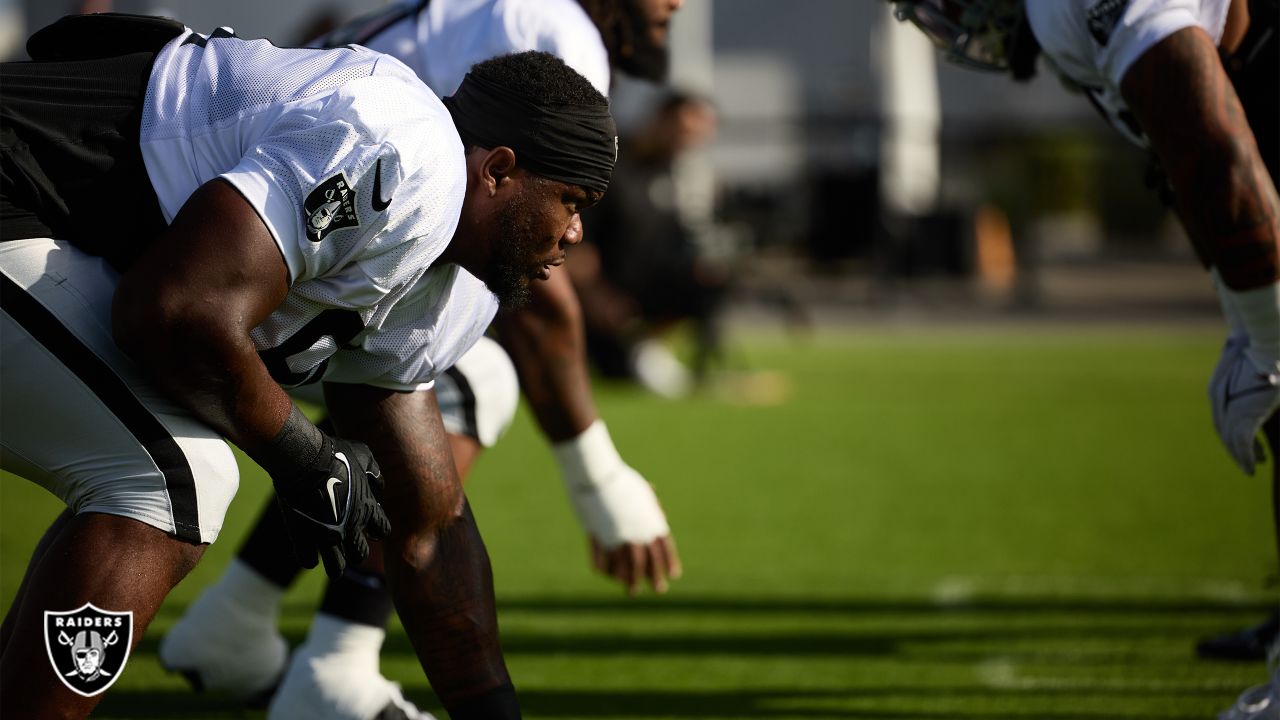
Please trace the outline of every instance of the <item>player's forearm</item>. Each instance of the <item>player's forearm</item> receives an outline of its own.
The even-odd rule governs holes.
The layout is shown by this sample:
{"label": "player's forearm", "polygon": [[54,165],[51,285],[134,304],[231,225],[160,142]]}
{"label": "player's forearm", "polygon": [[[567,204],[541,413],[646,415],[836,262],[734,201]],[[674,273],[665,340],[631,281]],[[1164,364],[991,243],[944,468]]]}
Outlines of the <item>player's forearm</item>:
{"label": "player's forearm", "polygon": [[137,331],[117,330],[117,336],[122,346],[162,391],[191,410],[199,419],[252,456],[271,442],[283,425],[293,406],[289,397],[270,376],[257,354],[245,331],[214,326],[205,319],[186,317],[154,323]]}
{"label": "player's forearm", "polygon": [[1177,198],[1178,213],[1189,235],[1203,248],[1225,285],[1233,290],[1250,290],[1274,283],[1280,278],[1280,200],[1249,134],[1224,146],[1194,149],[1199,159],[1172,181]]}
{"label": "player's forearm", "polygon": [[113,335],[121,348],[147,372],[149,379],[218,432],[250,453],[273,440],[291,411],[291,402],[270,376],[248,334],[282,303],[288,291],[287,269],[275,241],[259,215],[237,190],[222,180],[212,180],[195,191],[162,236],[151,242],[119,281],[112,306]]}
{"label": "player's forearm", "polygon": [[499,643],[492,575],[489,560],[469,507],[465,506],[460,518],[439,530],[429,545],[418,549],[424,552],[411,560],[398,553],[387,553],[386,569],[400,617],[430,683],[447,709],[511,682]]}
{"label": "player's forearm", "polygon": [[400,616],[431,684],[447,707],[509,682],[498,639],[492,577],[488,556],[460,487],[434,391],[406,393],[361,386],[329,383],[325,387],[326,402],[339,434],[366,442],[381,465],[385,480],[384,503],[391,525],[391,535],[384,544],[383,560]]}
{"label": "player's forearm", "polygon": [[590,426],[598,417],[592,393],[585,349],[585,335],[580,304],[562,269],[558,269],[550,280],[534,285],[534,300],[529,306],[516,312],[500,314],[497,322],[501,342],[512,358],[518,374],[522,391],[529,402],[539,426],[550,442],[559,442],[573,438]]}
{"label": "player's forearm", "polygon": [[[1187,28],[1160,41],[1133,64],[1122,84],[1122,92],[1168,174],[1176,196],[1179,215],[1200,256],[1217,269],[1227,288],[1246,291],[1273,283],[1280,277],[1280,200],[1260,156],[1247,117],[1209,37],[1197,28]],[[1183,83],[1169,83],[1168,77],[1179,77]]]}

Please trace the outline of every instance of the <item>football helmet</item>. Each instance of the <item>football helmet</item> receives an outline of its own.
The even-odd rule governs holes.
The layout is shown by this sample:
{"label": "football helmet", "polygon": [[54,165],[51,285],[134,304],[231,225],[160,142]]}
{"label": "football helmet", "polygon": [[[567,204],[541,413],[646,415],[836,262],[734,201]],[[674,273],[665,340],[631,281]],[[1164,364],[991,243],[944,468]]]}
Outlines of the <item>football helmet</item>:
{"label": "football helmet", "polygon": [[1023,0],[890,0],[899,21],[910,21],[925,33],[944,54],[948,60],[970,68],[987,71],[1003,72],[1011,69],[1014,42],[1021,29],[1024,13]]}

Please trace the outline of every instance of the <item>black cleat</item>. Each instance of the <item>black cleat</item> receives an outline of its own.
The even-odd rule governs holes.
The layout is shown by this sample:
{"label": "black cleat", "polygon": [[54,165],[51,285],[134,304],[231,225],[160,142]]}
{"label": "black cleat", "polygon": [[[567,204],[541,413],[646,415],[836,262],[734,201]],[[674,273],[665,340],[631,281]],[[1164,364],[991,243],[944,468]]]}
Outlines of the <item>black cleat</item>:
{"label": "black cleat", "polygon": [[1197,656],[1205,659],[1237,661],[1266,661],[1268,647],[1275,641],[1280,628],[1280,613],[1273,613],[1262,623],[1236,631],[1202,639],[1196,645]]}

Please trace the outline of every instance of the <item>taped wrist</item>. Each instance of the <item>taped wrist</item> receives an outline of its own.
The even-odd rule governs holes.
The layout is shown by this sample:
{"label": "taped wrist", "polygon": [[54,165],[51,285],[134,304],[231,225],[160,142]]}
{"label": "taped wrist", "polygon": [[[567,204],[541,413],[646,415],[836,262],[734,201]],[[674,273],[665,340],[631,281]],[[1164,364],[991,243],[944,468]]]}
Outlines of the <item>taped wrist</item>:
{"label": "taped wrist", "polygon": [[447,708],[451,720],[518,720],[522,717],[513,684],[509,682],[477,697],[472,698],[452,707]]}
{"label": "taped wrist", "polygon": [[1249,337],[1249,344],[1245,353],[1259,370],[1268,374],[1280,374],[1280,280],[1263,287],[1240,291],[1224,287],[1224,294],[1239,314],[1241,322]]}
{"label": "taped wrist", "polygon": [[1229,328],[1228,332],[1229,336],[1247,335],[1247,331],[1244,326],[1244,320],[1228,294],[1230,290],[1222,279],[1216,267],[1212,267],[1209,271],[1223,314]]}
{"label": "taped wrist", "polygon": [[576,437],[553,446],[553,453],[560,467],[565,482],[573,489],[583,489],[598,488],[608,479],[612,477],[617,469],[625,464],[613,443],[603,420],[597,419],[589,427]]}
{"label": "taped wrist", "polygon": [[332,454],[332,440],[316,427],[295,405],[282,427],[273,440],[255,454],[254,459],[269,475],[275,483],[292,480],[301,474],[322,465],[327,472],[328,456]]}

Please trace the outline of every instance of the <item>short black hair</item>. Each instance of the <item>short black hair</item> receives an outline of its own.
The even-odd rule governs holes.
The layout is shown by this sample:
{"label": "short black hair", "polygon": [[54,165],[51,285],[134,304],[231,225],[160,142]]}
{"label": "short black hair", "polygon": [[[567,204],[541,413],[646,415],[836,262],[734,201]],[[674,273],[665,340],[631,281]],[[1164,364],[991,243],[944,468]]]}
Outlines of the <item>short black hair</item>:
{"label": "short black hair", "polygon": [[470,74],[500,85],[522,98],[539,105],[571,105],[585,107],[608,107],[608,101],[587,79],[550,53],[539,51],[527,51],[494,57],[477,64],[470,69]]}

